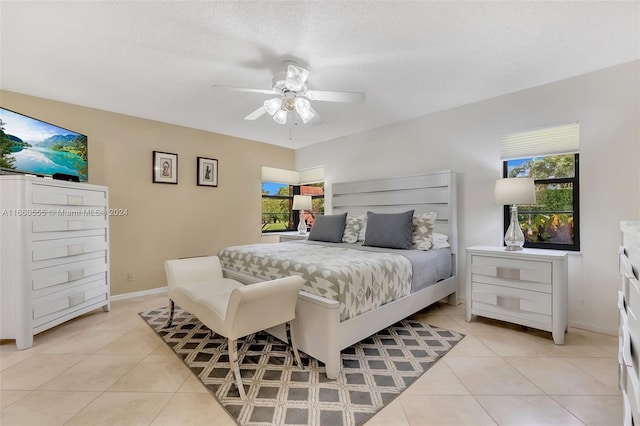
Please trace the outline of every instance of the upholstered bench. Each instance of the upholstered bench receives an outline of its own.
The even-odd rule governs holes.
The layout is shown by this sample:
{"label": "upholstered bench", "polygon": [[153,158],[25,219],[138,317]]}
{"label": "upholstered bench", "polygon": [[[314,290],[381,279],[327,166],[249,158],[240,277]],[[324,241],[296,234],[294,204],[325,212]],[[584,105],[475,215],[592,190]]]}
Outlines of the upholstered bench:
{"label": "upholstered bench", "polygon": [[302,367],[290,324],[295,317],[295,307],[303,281],[302,277],[294,276],[246,285],[235,280],[223,277],[222,270],[218,257],[210,256],[166,261],[165,265],[171,309],[167,327],[171,327],[176,302],[184,310],[194,315],[213,332],[221,335],[227,338],[231,365],[241,397],[246,400],[246,394],[242,384],[238,363],[237,339],[248,335],[283,323],[287,324],[287,333],[298,367]]}

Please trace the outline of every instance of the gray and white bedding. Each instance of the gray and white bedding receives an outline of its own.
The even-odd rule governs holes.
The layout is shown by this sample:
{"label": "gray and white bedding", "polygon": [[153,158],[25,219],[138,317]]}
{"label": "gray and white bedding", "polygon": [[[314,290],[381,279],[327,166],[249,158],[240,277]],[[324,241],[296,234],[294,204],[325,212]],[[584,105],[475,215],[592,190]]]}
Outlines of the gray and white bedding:
{"label": "gray and white bedding", "polygon": [[425,251],[417,250],[403,250],[364,246],[360,243],[353,244],[343,243],[330,243],[314,241],[296,241],[273,244],[258,244],[230,247],[221,250],[218,255],[224,269],[256,277],[265,280],[274,279],[290,275],[301,275],[305,280],[304,291],[339,302],[341,321],[351,318],[426,287],[451,275],[451,252],[447,249],[441,249]]}

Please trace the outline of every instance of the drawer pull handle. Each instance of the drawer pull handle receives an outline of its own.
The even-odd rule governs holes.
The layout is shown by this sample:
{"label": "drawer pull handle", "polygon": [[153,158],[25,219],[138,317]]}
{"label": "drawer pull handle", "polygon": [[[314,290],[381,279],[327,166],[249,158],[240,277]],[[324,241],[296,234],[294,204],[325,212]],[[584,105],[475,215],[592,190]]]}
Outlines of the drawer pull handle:
{"label": "drawer pull handle", "polygon": [[84,302],[85,301],[85,297],[84,292],[70,296],[69,299],[69,307],[74,306]]}
{"label": "drawer pull handle", "polygon": [[497,296],[497,300],[496,302],[497,306],[499,306],[514,309],[520,309],[520,300],[519,298],[503,296]]}
{"label": "drawer pull handle", "polygon": [[83,205],[83,198],[82,196],[78,196],[68,195],[67,198],[67,205]]}
{"label": "drawer pull handle", "polygon": [[520,269],[509,268],[501,267],[497,267],[496,270],[496,276],[499,278],[514,280],[520,280]]}
{"label": "drawer pull handle", "polygon": [[77,280],[83,278],[84,276],[84,269],[80,268],[82,269],[77,269],[68,271],[68,280],[71,281]]}
{"label": "drawer pull handle", "polygon": [[73,245],[69,245],[68,248],[68,256],[78,255],[84,253],[84,245],[82,244],[77,244]]}

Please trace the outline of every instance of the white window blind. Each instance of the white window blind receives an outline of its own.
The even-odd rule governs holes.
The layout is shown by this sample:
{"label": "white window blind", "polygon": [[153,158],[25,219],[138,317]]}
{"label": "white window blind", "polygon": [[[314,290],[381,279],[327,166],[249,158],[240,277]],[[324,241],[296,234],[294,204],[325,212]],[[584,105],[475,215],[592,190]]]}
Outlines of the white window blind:
{"label": "white window blind", "polygon": [[272,182],[288,184],[293,185],[297,185],[299,182],[299,176],[297,171],[276,168],[264,166],[262,168],[262,182]]}
{"label": "white window blind", "polygon": [[299,172],[299,183],[302,184],[322,182],[324,181],[324,167],[322,166],[301,170]]}
{"label": "white window blind", "polygon": [[509,134],[503,136],[501,142],[501,160],[508,160],[548,155],[575,153],[579,151],[579,123],[576,122],[568,124]]}
{"label": "white window blind", "polygon": [[262,166],[262,182],[273,182],[294,185],[321,182],[324,180],[324,168],[323,166],[297,171],[275,168],[266,166]]}

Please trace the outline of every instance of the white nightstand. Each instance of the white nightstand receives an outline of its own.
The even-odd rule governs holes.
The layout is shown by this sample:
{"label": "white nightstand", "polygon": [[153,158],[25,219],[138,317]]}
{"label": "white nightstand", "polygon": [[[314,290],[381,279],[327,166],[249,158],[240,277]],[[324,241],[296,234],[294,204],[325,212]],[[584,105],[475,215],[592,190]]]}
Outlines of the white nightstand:
{"label": "white nightstand", "polygon": [[502,247],[477,246],[466,248],[466,298],[465,303],[466,321],[470,321],[474,315],[497,319],[552,332],[554,342],[559,345],[564,344],[564,336],[568,323],[568,253],[563,251],[532,249],[508,252]]}
{"label": "white nightstand", "polygon": [[305,235],[300,235],[296,230],[295,232],[291,232],[279,233],[279,242],[292,241],[299,240],[303,240],[307,239],[308,235],[308,233]]}

